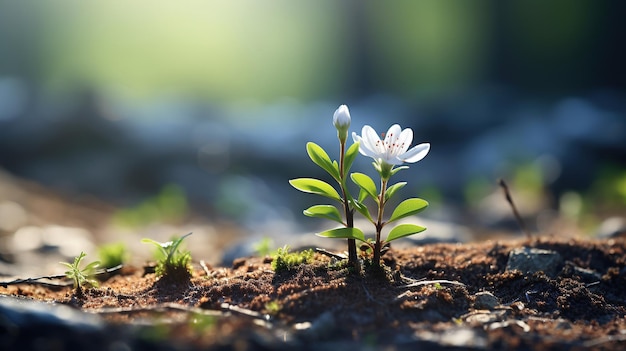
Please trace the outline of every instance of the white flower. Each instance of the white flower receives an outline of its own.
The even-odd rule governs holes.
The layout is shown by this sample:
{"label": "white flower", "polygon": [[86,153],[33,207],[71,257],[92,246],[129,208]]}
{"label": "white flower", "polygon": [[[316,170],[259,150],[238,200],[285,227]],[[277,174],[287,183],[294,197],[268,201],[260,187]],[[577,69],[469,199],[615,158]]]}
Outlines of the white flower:
{"label": "white flower", "polygon": [[367,124],[362,129],[362,135],[360,136],[353,132],[353,140],[360,143],[359,150],[361,154],[372,158],[381,165],[400,165],[405,162],[412,163],[418,162],[428,154],[430,147],[430,143],[424,143],[417,145],[409,150],[413,137],[413,131],[409,128],[402,130],[398,124],[394,124],[389,129],[385,135],[384,140],[381,140],[375,130]]}
{"label": "white flower", "polygon": [[348,131],[351,123],[351,119],[348,107],[346,105],[342,105],[334,112],[333,119],[333,123],[337,130],[339,139],[343,142],[347,139]]}

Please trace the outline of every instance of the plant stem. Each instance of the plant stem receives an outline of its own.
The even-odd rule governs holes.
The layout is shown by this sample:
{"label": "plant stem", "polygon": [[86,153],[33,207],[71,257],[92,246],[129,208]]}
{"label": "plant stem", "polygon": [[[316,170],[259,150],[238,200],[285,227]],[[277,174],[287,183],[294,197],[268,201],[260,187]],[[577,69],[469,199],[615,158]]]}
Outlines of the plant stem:
{"label": "plant stem", "polygon": [[381,190],[378,201],[379,199],[378,213],[376,227],[376,239],[374,249],[374,253],[372,265],[375,267],[380,267],[381,249],[381,232],[384,225],[383,220],[382,222],[383,217],[385,201],[384,201],[387,184],[389,180],[381,179]]}
{"label": "plant stem", "polygon": [[[339,166],[340,176],[340,187],[342,192],[343,200],[344,210],[346,221],[346,227],[353,228],[353,212],[350,208],[347,196],[347,192],[345,188],[345,174],[344,169],[345,147],[345,141],[340,141],[340,162]],[[356,243],[355,239],[347,239],[348,243],[348,263],[356,269],[358,270],[358,263],[356,247]]]}

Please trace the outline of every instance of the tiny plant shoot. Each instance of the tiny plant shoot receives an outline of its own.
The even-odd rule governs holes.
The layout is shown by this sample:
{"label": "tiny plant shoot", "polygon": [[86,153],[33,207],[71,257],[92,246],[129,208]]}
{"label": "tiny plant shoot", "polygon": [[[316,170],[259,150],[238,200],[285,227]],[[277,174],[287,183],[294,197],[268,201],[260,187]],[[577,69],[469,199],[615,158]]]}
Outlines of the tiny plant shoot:
{"label": "tiny plant shoot", "polygon": [[112,268],[123,264],[126,260],[128,253],[126,246],[122,243],[110,243],[101,246],[98,250],[98,254],[100,259],[101,265],[104,268]]}
{"label": "tiny plant shoot", "polygon": [[96,261],[90,263],[82,269],[80,269],[81,262],[86,255],[84,252],[81,252],[79,256],[75,257],[73,263],[60,262],[60,264],[66,266],[69,270],[64,273],[68,278],[73,280],[73,286],[75,290],[78,295],[82,294],[82,287],[86,285],[97,287],[98,283],[96,280],[91,278],[95,272],[95,270],[100,264],[100,262]]}
{"label": "tiny plant shoot", "polygon": [[159,254],[157,260],[156,274],[165,278],[186,278],[190,277],[191,271],[190,263],[191,261],[191,255],[189,251],[180,252],[179,247],[185,238],[193,233],[189,233],[180,237],[164,243],[161,243],[148,238],[141,239],[143,243],[150,243],[156,246]]}
{"label": "tiny plant shoot", "polygon": [[339,161],[331,160],[326,151],[318,145],[312,142],[306,143],[307,154],[313,162],[324,170],[337,182],[340,191],[324,181],[312,178],[303,178],[293,179],[289,181],[293,187],[303,192],[317,194],[338,202],[343,212],[343,218],[338,207],[331,205],[316,205],[304,210],[304,216],[326,218],[340,223],[345,227],[319,233],[323,236],[348,239],[348,264],[358,269],[358,260],[355,239],[364,240],[364,233],[357,228],[353,228],[353,218],[352,197],[346,187],[347,175],[358,152],[358,142],[346,149],[346,143],[351,120],[347,105],[341,105],[335,112],[333,116],[333,123],[337,131],[340,146]]}
{"label": "tiny plant shoot", "polygon": [[[430,147],[430,143],[423,143],[409,149],[413,136],[413,131],[409,128],[402,130],[398,124],[394,124],[389,129],[382,141],[373,128],[367,125],[363,126],[361,137],[353,132],[353,140],[359,144],[359,152],[363,155],[374,159],[373,166],[380,176],[380,189],[378,190],[373,180],[368,176],[362,173],[353,173],[350,178],[360,189],[359,198],[353,202],[355,209],[364,216],[375,226],[376,236],[373,244],[366,242],[373,250],[372,267],[380,267],[381,249],[388,243],[394,240],[422,232],[427,228],[411,224],[400,224],[391,229],[385,240],[381,240],[381,233],[384,226],[402,218],[419,213],[428,206],[428,202],[419,198],[410,198],[403,201],[395,208],[387,221],[383,220],[385,206],[391,197],[408,183],[400,182],[389,186],[389,179],[399,171],[408,168],[408,166],[402,166],[404,162],[411,163],[418,162],[428,154]],[[377,205],[377,212],[374,218],[370,213],[368,209],[362,202],[370,197]]]}

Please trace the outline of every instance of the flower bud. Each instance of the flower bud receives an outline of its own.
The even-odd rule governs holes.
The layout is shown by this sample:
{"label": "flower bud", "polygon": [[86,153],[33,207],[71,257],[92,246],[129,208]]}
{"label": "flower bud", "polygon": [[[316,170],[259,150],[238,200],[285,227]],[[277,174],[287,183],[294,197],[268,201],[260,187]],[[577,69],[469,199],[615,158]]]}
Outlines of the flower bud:
{"label": "flower bud", "polygon": [[342,105],[334,112],[333,119],[333,123],[336,128],[338,132],[338,136],[339,140],[343,143],[346,141],[349,127],[350,127],[351,119],[348,107],[346,105]]}

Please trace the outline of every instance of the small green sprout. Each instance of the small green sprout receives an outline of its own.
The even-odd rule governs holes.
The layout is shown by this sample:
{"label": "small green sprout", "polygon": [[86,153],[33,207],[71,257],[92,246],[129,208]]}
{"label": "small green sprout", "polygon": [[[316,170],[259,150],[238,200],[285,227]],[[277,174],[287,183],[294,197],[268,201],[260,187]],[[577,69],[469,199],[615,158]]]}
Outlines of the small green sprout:
{"label": "small green sprout", "polygon": [[284,247],[280,248],[273,254],[272,269],[276,272],[287,271],[292,269],[300,265],[308,263],[312,261],[314,255],[314,251],[310,249],[299,252],[289,252],[289,246],[285,245]]}
{"label": "small green sprout", "polygon": [[274,316],[275,316],[279,313],[282,308],[282,305],[276,300],[271,300],[265,304],[265,309],[269,315]]}
{"label": "small green sprout", "polygon": [[180,252],[179,247],[185,238],[193,233],[189,233],[178,238],[174,238],[170,241],[163,243],[147,238],[140,240],[144,243],[150,243],[155,245],[158,249],[157,266],[155,271],[157,275],[170,278],[181,277],[189,278],[191,274],[191,269],[190,265],[191,259],[191,255],[189,251]]}
{"label": "small green sprout", "polygon": [[101,246],[98,250],[98,255],[100,259],[101,266],[105,268],[110,268],[118,266],[123,264],[127,260],[128,252],[126,246],[122,243],[109,243]]}
{"label": "small green sprout", "polygon": [[265,238],[262,238],[260,242],[259,242],[254,245],[254,249],[258,255],[259,256],[263,257],[271,255],[274,243],[272,239],[268,237],[263,237]]}
{"label": "small green sprout", "polygon": [[90,277],[94,275],[96,268],[100,265],[100,261],[95,261],[90,263],[82,269],[80,269],[80,264],[83,259],[86,255],[84,252],[81,252],[79,256],[75,257],[75,258],[72,264],[64,262],[58,262],[70,269],[64,273],[67,277],[73,280],[73,285],[78,295],[82,293],[82,286],[89,285],[94,287],[98,287],[98,282]]}

